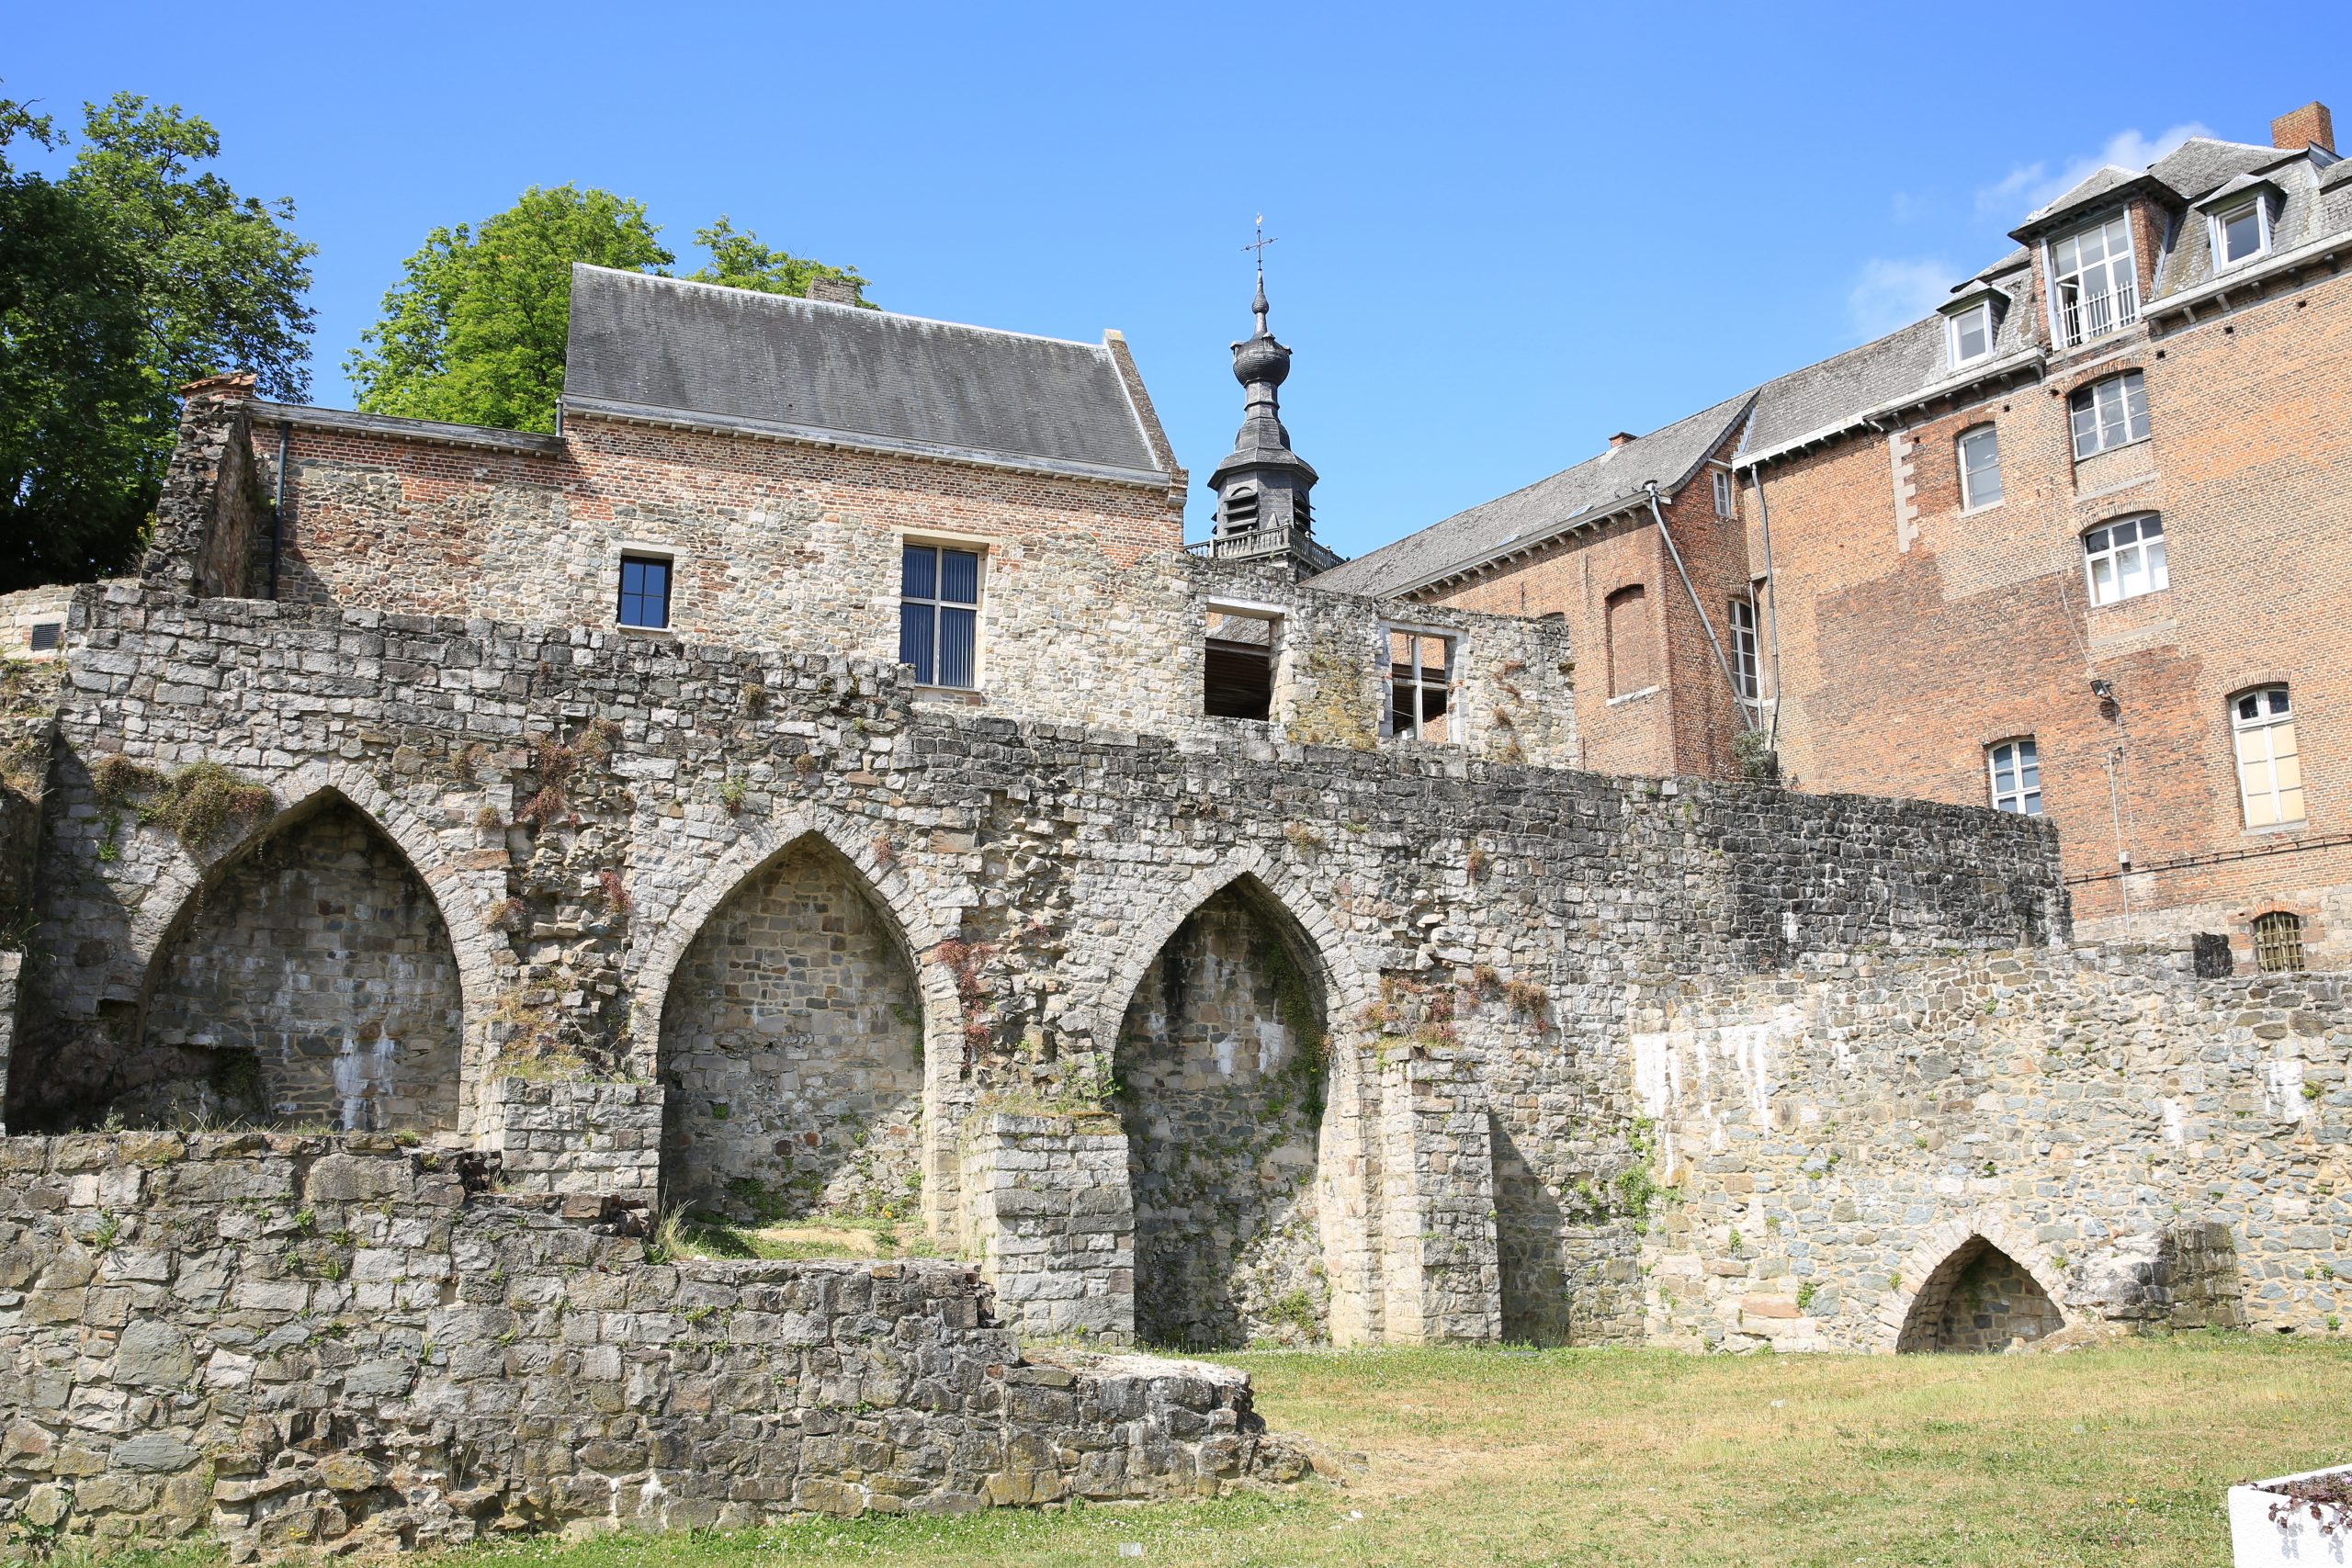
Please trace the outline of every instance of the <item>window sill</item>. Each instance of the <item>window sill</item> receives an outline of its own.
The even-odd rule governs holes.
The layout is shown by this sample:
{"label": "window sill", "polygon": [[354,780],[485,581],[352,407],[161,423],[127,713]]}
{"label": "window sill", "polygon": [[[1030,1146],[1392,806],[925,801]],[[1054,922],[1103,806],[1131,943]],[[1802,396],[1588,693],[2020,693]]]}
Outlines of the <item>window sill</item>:
{"label": "window sill", "polygon": [[2241,829],[2242,836],[2254,837],[2267,837],[2295,834],[2309,831],[2312,824],[2307,819],[2258,826],[2245,826]]}
{"label": "window sill", "polygon": [[1658,694],[1664,689],[1661,685],[1654,684],[1636,691],[1611,697],[1607,701],[1607,705],[1612,707],[1644,699]]}
{"label": "window sill", "polygon": [[2170,592],[2168,585],[2164,588],[2154,589],[2115,600],[2092,604],[2087,606],[2091,613],[2122,610],[2128,606],[2142,605],[2147,602],[2157,600]]}
{"label": "window sill", "polygon": [[2136,448],[2152,445],[2153,437],[2153,433],[2148,436],[2135,438],[2099,448],[2087,454],[2077,453],[2073,460],[2078,466]]}
{"label": "window sill", "polygon": [[2000,509],[2004,504],[2004,500],[1997,500],[1980,505],[1963,506],[1957,515],[1963,517],[1970,517]]}
{"label": "window sill", "polygon": [[625,636],[650,640],[675,642],[681,640],[673,628],[667,626],[649,626],[617,624],[614,629]]}
{"label": "window sill", "polygon": [[985,705],[987,699],[985,693],[979,689],[921,684],[917,682],[912,689],[916,697],[923,700],[957,703],[966,705]]}

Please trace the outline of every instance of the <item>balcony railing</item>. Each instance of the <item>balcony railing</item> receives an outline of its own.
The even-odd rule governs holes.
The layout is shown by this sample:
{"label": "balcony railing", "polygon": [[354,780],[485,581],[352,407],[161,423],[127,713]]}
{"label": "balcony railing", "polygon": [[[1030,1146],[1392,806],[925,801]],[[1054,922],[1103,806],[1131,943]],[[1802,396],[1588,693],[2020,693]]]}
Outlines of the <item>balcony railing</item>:
{"label": "balcony railing", "polygon": [[2136,280],[2126,278],[2111,292],[2085,294],[2076,284],[2063,282],[2058,286],[2061,345],[2070,347],[2131,324],[2137,321]]}
{"label": "balcony railing", "polygon": [[1345,558],[1317,541],[1305,530],[1285,525],[1266,527],[1216,536],[1185,546],[1189,553],[1213,560],[1244,560],[1295,557],[1310,573],[1327,570],[1342,563]]}

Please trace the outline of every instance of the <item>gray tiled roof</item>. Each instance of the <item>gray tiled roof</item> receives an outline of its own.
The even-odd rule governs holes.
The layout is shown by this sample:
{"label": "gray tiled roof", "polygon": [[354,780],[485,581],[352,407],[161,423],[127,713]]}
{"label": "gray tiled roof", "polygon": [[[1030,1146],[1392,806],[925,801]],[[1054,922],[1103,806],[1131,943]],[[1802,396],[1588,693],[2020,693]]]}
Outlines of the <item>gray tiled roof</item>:
{"label": "gray tiled roof", "polygon": [[[1759,390],[1757,416],[1743,445],[1743,452],[1767,451],[1784,443],[1838,424],[1941,378],[1947,366],[1945,321],[1940,315],[1914,323],[1884,337],[1774,379]],[[2005,349],[2017,324],[2005,319],[1999,349]]]}
{"label": "gray tiled roof", "polygon": [[1690,479],[1746,412],[1751,394],[1745,393],[1522,489],[1461,513],[1314,578],[1314,587],[1373,596],[1407,592],[1438,577],[1468,568],[1558,532],[1588,518],[1596,520],[1642,494],[1646,481],[1654,480],[1668,495]]}
{"label": "gray tiled roof", "polygon": [[676,415],[755,429],[838,436],[856,443],[946,456],[965,455],[1057,468],[1142,475],[1159,471],[1108,346],[1028,336],[845,306],[579,265],[573,267],[565,405],[579,410]]}

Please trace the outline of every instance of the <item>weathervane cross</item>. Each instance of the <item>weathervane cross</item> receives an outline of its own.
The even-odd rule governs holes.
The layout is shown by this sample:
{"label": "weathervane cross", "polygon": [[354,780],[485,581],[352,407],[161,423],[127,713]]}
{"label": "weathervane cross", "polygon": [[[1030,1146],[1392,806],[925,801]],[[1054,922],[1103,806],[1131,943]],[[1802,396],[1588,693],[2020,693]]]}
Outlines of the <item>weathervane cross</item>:
{"label": "weathervane cross", "polygon": [[1256,237],[1253,243],[1241,248],[1255,253],[1259,270],[1262,272],[1262,253],[1265,246],[1277,242],[1274,238],[1266,237],[1263,233],[1263,220],[1261,212],[1256,216],[1255,230]]}

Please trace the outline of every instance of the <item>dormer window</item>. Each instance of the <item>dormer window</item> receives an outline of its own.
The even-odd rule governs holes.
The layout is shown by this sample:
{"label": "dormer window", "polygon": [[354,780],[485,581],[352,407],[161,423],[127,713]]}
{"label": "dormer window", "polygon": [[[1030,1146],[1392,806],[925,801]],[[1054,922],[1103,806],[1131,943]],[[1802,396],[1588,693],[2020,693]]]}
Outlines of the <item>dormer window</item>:
{"label": "dormer window", "polygon": [[2223,267],[2237,265],[2259,256],[2270,247],[2270,225],[2267,203],[2258,196],[2211,215],[2212,246],[2217,266]]}
{"label": "dormer window", "polygon": [[2071,347],[2133,323],[2138,316],[2136,265],[2127,216],[2120,214],[2064,237],[2052,245],[2048,251],[2052,335],[2060,348]]}
{"label": "dormer window", "polygon": [[1990,302],[1980,302],[1949,318],[1951,365],[1956,369],[1991,354],[1994,336]]}

